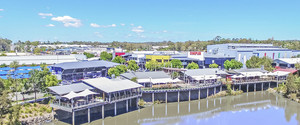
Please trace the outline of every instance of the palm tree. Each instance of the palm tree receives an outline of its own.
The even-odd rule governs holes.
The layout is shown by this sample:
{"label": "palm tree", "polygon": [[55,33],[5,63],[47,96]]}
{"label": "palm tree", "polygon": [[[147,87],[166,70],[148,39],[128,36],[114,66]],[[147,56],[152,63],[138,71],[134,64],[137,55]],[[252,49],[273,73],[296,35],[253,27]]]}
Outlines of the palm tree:
{"label": "palm tree", "polygon": [[29,81],[32,85],[34,93],[35,93],[35,103],[36,101],[36,90],[37,86],[39,86],[41,79],[40,81],[41,77],[40,79],[40,73],[39,72],[41,71],[34,69],[36,70],[33,70],[29,72],[30,76]]}
{"label": "palm tree", "polygon": [[12,68],[13,68],[11,72],[12,72],[14,77],[13,76],[14,81],[13,79],[14,83],[13,85],[15,86],[14,89],[16,90],[14,90],[16,93],[15,92],[16,96],[15,94],[16,98],[17,105],[18,103],[18,99],[17,95],[18,89],[18,84],[16,80],[16,74],[17,76],[16,71],[19,66],[19,63],[16,61],[14,61],[10,63],[9,67]]}

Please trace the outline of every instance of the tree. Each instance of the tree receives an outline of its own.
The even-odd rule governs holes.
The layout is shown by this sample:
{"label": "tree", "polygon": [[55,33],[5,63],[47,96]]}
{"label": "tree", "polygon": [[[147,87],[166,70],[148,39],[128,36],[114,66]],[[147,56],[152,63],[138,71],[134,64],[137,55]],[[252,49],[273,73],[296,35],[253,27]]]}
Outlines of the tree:
{"label": "tree", "polygon": [[157,61],[153,60],[152,60],[147,63],[145,65],[146,68],[151,71],[156,71],[156,70],[161,68],[161,66]]}
{"label": "tree", "polygon": [[139,67],[135,61],[134,60],[130,60],[129,62],[128,60],[128,69],[132,71],[135,71],[139,69]]}
{"label": "tree", "polygon": [[2,81],[0,81],[0,108],[1,106],[0,111],[0,123],[1,125],[4,124],[2,120],[3,116],[8,113],[9,113],[9,110],[11,106],[11,100],[7,97],[9,97],[8,95],[8,91],[6,90]]}
{"label": "tree", "polygon": [[186,68],[189,69],[199,69],[199,65],[197,63],[191,62],[193,63],[189,63]]}
{"label": "tree", "polygon": [[249,68],[261,68],[259,67],[264,66],[264,69],[268,71],[273,71],[274,69],[272,65],[273,60],[267,57],[264,57],[260,58],[256,56],[252,56],[249,60],[246,61],[246,67]]}
{"label": "tree", "polygon": [[134,77],[130,79],[132,81],[137,83],[138,81],[137,82],[137,77]]}
{"label": "tree", "polygon": [[83,53],[87,58],[91,58],[96,56],[95,55],[90,53],[85,52]]}
{"label": "tree", "polygon": [[4,63],[0,65],[0,68],[6,67],[8,66]]}
{"label": "tree", "polygon": [[42,48],[34,48],[34,52],[32,53],[36,54],[40,54],[42,50],[40,49]]}
{"label": "tree", "polygon": [[300,79],[297,75],[289,74],[289,77],[288,75],[286,83],[287,91],[287,95],[292,93],[296,93],[300,92],[299,90],[300,88]]}
{"label": "tree", "polygon": [[16,98],[16,102],[17,102],[18,96],[17,97],[18,94],[17,93],[19,89],[20,91],[17,80],[16,81],[16,77],[17,73],[16,73],[18,66],[19,68],[19,63],[16,61],[14,61],[10,63],[9,67],[14,69],[12,71],[13,77],[9,76],[11,77],[8,79],[13,79],[15,80],[8,80],[12,82],[12,87],[14,90],[12,91],[17,92],[15,94]]}
{"label": "tree", "polygon": [[177,59],[173,59],[172,61],[171,59],[172,68],[182,68],[183,66],[181,61]]}
{"label": "tree", "polygon": [[175,79],[179,77],[179,73],[177,72],[173,72],[171,75],[172,78]]}
{"label": "tree", "polygon": [[110,61],[112,60],[112,54],[110,53],[108,53],[104,51],[105,52],[101,52],[100,57],[101,60],[105,60]]}
{"label": "tree", "polygon": [[296,69],[299,70],[300,70],[300,63],[296,63],[295,66]]}
{"label": "tree", "polygon": [[123,58],[119,56],[117,56],[111,61],[113,62],[122,64],[126,62],[127,61]]}
{"label": "tree", "polygon": [[35,103],[36,101],[36,92],[37,90],[36,89],[41,86],[41,76],[40,71],[35,69],[35,70],[30,71],[29,74],[30,75],[29,82],[32,84],[30,85],[34,88],[32,88],[35,94]]}
{"label": "tree", "polygon": [[242,68],[243,64],[242,63],[237,61],[233,59],[231,61],[227,60],[224,62],[224,65],[225,69],[229,70],[230,69],[238,69]]}
{"label": "tree", "polygon": [[120,76],[120,74],[125,73],[127,71],[127,67],[124,65],[118,65],[118,66],[110,68],[108,71],[108,74],[111,78],[113,74],[115,77]]}
{"label": "tree", "polygon": [[57,86],[59,82],[59,81],[56,77],[55,75],[47,75],[46,78],[45,83],[46,87]]}
{"label": "tree", "polygon": [[212,64],[211,65],[210,63],[209,68],[218,68],[220,66],[218,64],[214,63]]}

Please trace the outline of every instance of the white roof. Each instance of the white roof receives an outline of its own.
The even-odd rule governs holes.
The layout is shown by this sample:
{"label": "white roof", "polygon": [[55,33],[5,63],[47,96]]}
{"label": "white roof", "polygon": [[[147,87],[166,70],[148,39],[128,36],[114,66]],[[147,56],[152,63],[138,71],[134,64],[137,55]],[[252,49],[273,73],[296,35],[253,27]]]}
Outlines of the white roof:
{"label": "white roof", "polygon": [[102,77],[100,78],[89,79],[83,80],[83,81],[88,84],[94,87],[107,93],[109,93],[119,91],[131,89],[138,88],[142,87],[143,86],[132,81],[125,79],[124,80],[118,79],[110,79]]}
{"label": "white roof", "polygon": [[[291,72],[278,71],[274,72],[273,71],[272,75],[277,76],[277,75],[280,76],[286,76]],[[271,73],[270,72],[270,74],[271,74]]]}
{"label": "white roof", "polygon": [[290,64],[293,64],[300,63],[300,58],[278,58],[280,59],[276,59]]}
{"label": "white roof", "polygon": [[198,80],[203,80],[216,79],[218,78],[217,75],[202,75],[198,76],[192,76],[193,79]]}
{"label": "white roof", "polygon": [[183,81],[178,79],[179,78],[172,80],[174,79],[168,78],[160,78],[156,79],[148,78],[146,79],[140,79],[136,80],[139,82],[137,83],[151,83],[155,84],[160,83],[173,83]]}
{"label": "white roof", "polygon": [[81,97],[81,96],[72,91],[66,95],[62,96],[62,97],[70,99],[72,99],[76,97]]}
{"label": "white roof", "polygon": [[162,78],[160,79],[153,79],[150,81],[154,84],[161,83],[172,83],[177,82],[182,80],[176,79],[174,80],[170,78]]}
{"label": "white roof", "polygon": [[76,94],[79,96],[83,96],[84,97],[89,95],[100,94],[95,92],[88,90],[90,89],[85,89],[85,90],[79,93]]}

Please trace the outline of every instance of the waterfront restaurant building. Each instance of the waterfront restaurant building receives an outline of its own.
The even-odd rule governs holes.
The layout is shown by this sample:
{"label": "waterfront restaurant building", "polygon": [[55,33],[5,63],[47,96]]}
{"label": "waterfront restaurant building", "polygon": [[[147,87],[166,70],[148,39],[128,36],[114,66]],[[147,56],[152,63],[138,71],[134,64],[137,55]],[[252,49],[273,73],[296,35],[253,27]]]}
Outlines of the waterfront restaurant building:
{"label": "waterfront restaurant building", "polygon": [[59,80],[62,80],[62,83],[65,84],[69,84],[71,83],[80,81],[84,79],[96,78],[101,77],[105,77],[107,76],[107,72],[109,68],[119,65],[118,63],[108,62],[110,61],[98,60],[93,60],[91,61],[71,62],[62,63],[56,64],[51,66],[52,74],[53,74],[57,76]]}
{"label": "waterfront restaurant building", "polygon": [[172,79],[170,75],[169,75],[163,71],[155,71],[151,72],[130,72],[121,74],[120,76],[126,79],[130,80],[134,78],[136,78],[138,83],[144,86],[145,87],[153,87],[151,86],[161,84],[174,83],[181,82],[181,80],[177,79]]}
{"label": "waterfront restaurant building", "polygon": [[82,81],[82,83],[76,83],[68,85],[49,87],[50,93],[56,96],[56,99],[49,105],[54,108],[62,110],[68,112],[72,112],[73,125],[75,122],[75,112],[88,109],[88,120],[90,123],[90,108],[97,107],[102,108],[102,119],[104,116],[105,110],[109,110],[110,105],[114,105],[114,114],[117,115],[117,108],[120,108],[119,106],[117,107],[117,103],[126,102],[126,110],[127,112],[129,107],[128,102],[131,104],[132,99],[136,100],[136,107],[139,99],[142,95],[141,88],[143,86],[136,83],[126,79],[110,79],[102,77],[101,78],[87,79]]}
{"label": "waterfront restaurant building", "polygon": [[228,77],[226,76],[229,74],[224,71],[217,68],[207,68],[203,69],[192,69],[184,71],[181,72],[181,76],[184,77],[180,79],[184,79],[186,82],[186,83],[198,85],[206,85],[217,84],[221,84],[220,79]]}

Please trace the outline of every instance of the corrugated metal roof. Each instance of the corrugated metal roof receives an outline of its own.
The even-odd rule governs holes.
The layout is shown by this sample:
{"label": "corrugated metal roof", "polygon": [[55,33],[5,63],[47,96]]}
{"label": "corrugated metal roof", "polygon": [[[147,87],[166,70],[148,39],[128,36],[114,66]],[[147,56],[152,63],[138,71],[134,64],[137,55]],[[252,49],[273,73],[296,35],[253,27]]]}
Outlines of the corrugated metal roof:
{"label": "corrugated metal roof", "polygon": [[136,83],[129,80],[114,79],[110,79],[102,77],[101,78],[89,79],[83,80],[85,83],[98,89],[103,91],[107,93],[115,92],[125,90],[137,88],[142,87],[142,85]]}
{"label": "corrugated metal roof", "polygon": [[120,64],[112,62],[101,60],[95,60],[91,61],[87,61],[73,62],[68,62],[56,64],[51,67],[59,67],[63,69],[72,69],[85,68],[100,67],[111,67],[115,66],[120,65]]}
{"label": "corrugated metal roof", "polygon": [[[223,74],[227,74],[226,72],[221,70],[217,68],[208,68],[204,69],[193,69],[185,71],[185,74],[189,76],[193,76],[208,75]],[[183,70],[182,72],[184,72]]]}
{"label": "corrugated metal roof", "polygon": [[151,77],[152,79],[163,78],[170,78],[170,76],[166,73],[162,71],[158,71],[154,72],[134,72],[124,73],[120,75],[128,79],[133,79],[131,78],[137,77],[137,79],[144,79],[149,78]]}
{"label": "corrugated metal roof", "polygon": [[68,93],[72,91],[77,92],[84,91],[82,90],[89,89],[93,89],[93,88],[83,83],[78,83],[69,85],[57,86],[49,87],[47,88],[59,95],[63,95]]}
{"label": "corrugated metal roof", "polygon": [[278,58],[280,59],[276,59],[275,61],[279,61],[277,60],[285,62],[288,64],[293,64],[300,63],[300,58]]}

